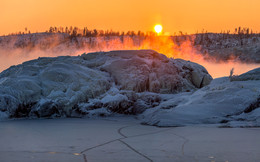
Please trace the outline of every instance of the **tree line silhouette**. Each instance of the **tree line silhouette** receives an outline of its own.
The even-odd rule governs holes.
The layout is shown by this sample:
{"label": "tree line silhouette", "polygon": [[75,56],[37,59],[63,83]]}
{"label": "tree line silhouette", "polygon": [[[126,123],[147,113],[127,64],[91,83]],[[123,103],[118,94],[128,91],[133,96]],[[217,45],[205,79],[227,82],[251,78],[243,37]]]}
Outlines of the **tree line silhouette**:
{"label": "tree line silhouette", "polygon": [[[252,29],[244,27],[245,28],[239,27],[237,29],[236,27],[232,33],[230,30],[224,31],[219,32],[221,33],[211,33],[203,29],[201,32],[196,32],[196,34],[188,34],[181,31],[177,33],[176,32],[171,36],[169,36],[178,47],[185,41],[190,41],[194,47],[200,47],[201,49],[216,48],[227,48],[237,46],[242,46],[246,45],[250,43],[255,43],[259,42],[260,33],[254,32]],[[79,45],[77,38],[83,38],[85,37],[90,39],[90,44],[94,43],[91,38],[96,37],[106,37],[107,39],[111,39],[111,37],[119,37],[123,43],[125,35],[126,36],[133,39],[135,37],[135,41],[137,40],[136,37],[141,40],[146,39],[154,39],[157,35],[157,33],[151,31],[147,32],[137,31],[139,32],[132,31],[122,32],[110,30],[99,30],[95,29],[91,30],[86,27],[82,28],[76,27],[55,27],[51,27],[43,33],[50,34],[65,34],[66,38]],[[8,34],[11,35],[21,35],[32,34],[28,28],[26,27],[24,31]]]}
{"label": "tree line silhouette", "polygon": [[[67,34],[72,37],[89,37],[108,36],[154,36],[157,34],[155,33],[150,31],[148,32],[143,32],[139,30],[138,32],[132,31],[122,32],[110,30],[99,30],[95,29],[91,30],[86,27],[82,28],[76,27],[69,26],[71,27],[52,27],[52,25],[47,31],[46,29],[45,33],[62,33]],[[30,30],[26,27],[24,31],[20,31],[15,33],[11,33],[6,36],[13,35],[19,35],[28,34],[32,34]],[[36,33],[38,33],[37,31]]]}
{"label": "tree line silhouette", "polygon": [[[76,27],[69,26],[71,27],[60,27],[52,26],[47,30],[46,29],[45,33],[62,33],[67,34],[72,37],[89,37],[108,36],[154,36],[158,35],[155,32],[151,31],[147,32],[137,31],[138,32],[132,31],[122,32],[110,30],[101,30],[93,29],[91,30],[86,27],[82,28]],[[220,32],[215,34],[222,34],[226,38],[230,35],[235,35],[246,36],[248,37],[254,35],[259,35],[259,32],[255,32],[251,29],[246,27],[238,27],[239,28],[235,28],[233,32],[229,31],[231,30],[223,31]],[[15,35],[32,34],[30,30],[26,27],[24,31],[20,31],[15,33],[11,33],[7,35]],[[177,32],[176,34],[176,32],[171,36],[183,36],[188,35],[188,34],[181,31]],[[205,34],[203,35],[210,34],[210,33],[206,31],[204,29],[200,32],[197,31],[195,35]]]}
{"label": "tree line silhouette", "polygon": [[[48,50],[60,50],[63,46],[65,50],[69,48],[72,49],[87,49],[90,51],[101,51],[105,49],[133,49],[148,48],[160,51],[160,48],[165,49],[164,53],[180,50],[189,46],[203,54],[212,54],[212,57],[219,57],[220,60],[225,59],[236,52],[238,53],[244,49],[253,47],[257,47],[260,40],[260,33],[254,32],[252,29],[239,27],[232,32],[228,31],[222,31],[219,33],[211,33],[204,30],[195,34],[188,34],[181,31],[170,36],[157,36],[157,33],[153,32],[143,32],[139,31],[137,32],[133,31],[121,32],[110,30],[98,30],[96,29],[90,30],[86,27],[81,29],[77,27],[51,27],[43,33],[32,33],[27,28],[22,32],[8,34],[16,37],[0,37],[0,48],[21,49],[31,51],[35,49],[39,49],[43,51]],[[217,53],[221,50],[225,51],[219,53]]]}

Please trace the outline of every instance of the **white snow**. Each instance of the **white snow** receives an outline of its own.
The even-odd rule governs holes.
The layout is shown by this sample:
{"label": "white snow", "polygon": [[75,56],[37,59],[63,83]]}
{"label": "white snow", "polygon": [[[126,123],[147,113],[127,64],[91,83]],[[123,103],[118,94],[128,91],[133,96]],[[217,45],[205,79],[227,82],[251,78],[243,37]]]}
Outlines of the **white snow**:
{"label": "white snow", "polygon": [[[243,112],[250,104],[258,100],[260,95],[260,80],[250,80],[248,79],[254,71],[255,77],[260,75],[260,73],[256,73],[260,70],[258,69],[255,70],[237,77],[235,78],[247,78],[246,81],[231,81],[227,77],[215,79],[207,86],[200,89],[193,93],[181,93],[176,95],[172,95],[171,99],[161,103],[160,105],[152,109],[149,109],[142,114],[143,122],[150,125],[165,126],[180,126],[196,124],[215,124],[220,123],[225,121],[228,122],[224,125],[233,126],[253,126],[251,125],[246,125],[245,121],[246,122],[249,121],[254,122],[254,126],[259,126],[258,120],[260,117],[257,109],[249,113],[244,113]],[[243,125],[233,124],[234,120],[237,120],[243,117],[244,123],[239,122]],[[240,115],[242,112],[243,116]]]}
{"label": "white snow", "polygon": [[146,124],[161,126],[181,126],[195,124],[217,124],[222,123],[222,126],[249,126],[247,122],[255,122],[254,126],[259,126],[259,115],[257,107],[254,111],[243,113],[247,108],[259,99],[260,93],[259,68],[239,76],[227,77],[215,79],[211,82],[212,78],[205,68],[195,63],[178,59],[170,59],[163,55],[151,50],[128,51],[118,51],[91,53],[73,57],[65,56],[53,58],[40,58],[36,60],[29,61],[17,66],[14,66],[0,73],[0,108],[1,116],[13,118],[26,117],[34,118],[43,117],[62,117],[107,116],[115,113],[126,114],[142,114],[138,117]]}
{"label": "white snow", "polygon": [[[132,114],[143,112],[145,109],[139,110],[138,103],[147,105],[146,108],[153,106],[158,105],[158,101],[146,101],[154,95],[146,95],[138,94],[143,92],[164,93],[168,94],[186,91],[193,91],[208,84],[212,79],[205,69],[200,65],[182,60],[178,60],[170,59],[163,55],[151,50],[140,50],[138,51],[118,51],[91,53],[73,57],[64,56],[53,58],[40,58],[36,60],[29,61],[17,66],[14,66],[0,73],[0,110],[7,113],[8,117],[44,117],[63,116],[77,116],[87,115],[89,110],[101,108],[106,108],[110,111],[114,112]],[[192,75],[196,75],[195,79]]]}

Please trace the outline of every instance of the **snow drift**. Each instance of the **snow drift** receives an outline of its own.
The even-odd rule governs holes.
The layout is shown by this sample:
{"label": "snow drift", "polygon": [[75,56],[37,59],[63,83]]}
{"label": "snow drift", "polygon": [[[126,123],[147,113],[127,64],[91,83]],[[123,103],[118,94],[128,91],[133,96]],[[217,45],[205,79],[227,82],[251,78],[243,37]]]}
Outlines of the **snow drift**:
{"label": "snow drift", "polygon": [[128,114],[136,114],[141,113],[147,109],[159,105],[161,99],[160,94],[170,94],[179,92],[192,91],[209,84],[212,79],[205,68],[195,63],[190,62],[178,59],[170,59],[163,55],[151,50],[142,50],[138,51],[118,51],[91,53],[72,57],[68,56],[64,56],[53,58],[39,58],[36,60],[29,61],[17,66],[13,66],[4,71],[0,75],[0,108],[1,116],[8,117],[53,117],[58,116],[78,117],[86,115],[93,115],[97,114],[104,115],[114,112]]}

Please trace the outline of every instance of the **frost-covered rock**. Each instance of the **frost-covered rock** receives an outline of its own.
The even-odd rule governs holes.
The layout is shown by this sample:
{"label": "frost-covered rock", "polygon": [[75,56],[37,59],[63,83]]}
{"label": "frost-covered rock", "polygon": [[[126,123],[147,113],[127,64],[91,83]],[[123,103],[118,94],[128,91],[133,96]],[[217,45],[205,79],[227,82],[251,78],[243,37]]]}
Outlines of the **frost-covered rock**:
{"label": "frost-covered rock", "polygon": [[232,76],[231,80],[234,81],[239,81],[254,80],[260,80],[260,74],[259,76],[260,72],[260,68],[258,68],[253,70],[252,70],[246,73],[242,74],[238,76]]}
{"label": "frost-covered rock", "polygon": [[164,102],[162,102],[155,108],[146,110],[142,115],[143,123],[151,125],[164,126],[181,126],[193,124],[213,124],[222,123],[226,126],[260,126],[259,120],[260,118],[259,114],[260,84],[260,80],[256,80],[260,75],[259,68],[236,77],[241,79],[243,81],[230,81],[228,77],[215,79],[207,86],[192,93],[182,93],[170,95],[167,96]]}
{"label": "frost-covered rock", "polygon": [[[148,108],[155,107],[159,105],[161,101],[160,96],[161,93],[168,94],[187,91],[192,91],[209,84],[212,79],[204,67],[194,63],[178,59],[170,59],[163,55],[151,50],[141,50],[139,51],[118,51],[91,53],[73,57],[65,56],[53,58],[40,58],[36,60],[29,61],[17,66],[13,66],[6,70],[0,73],[0,111],[10,117],[44,117],[67,116],[81,116],[89,114],[93,114],[94,111],[101,112],[107,111],[105,114],[112,112],[131,114],[136,114],[144,111]],[[196,72],[196,78],[192,77]]]}

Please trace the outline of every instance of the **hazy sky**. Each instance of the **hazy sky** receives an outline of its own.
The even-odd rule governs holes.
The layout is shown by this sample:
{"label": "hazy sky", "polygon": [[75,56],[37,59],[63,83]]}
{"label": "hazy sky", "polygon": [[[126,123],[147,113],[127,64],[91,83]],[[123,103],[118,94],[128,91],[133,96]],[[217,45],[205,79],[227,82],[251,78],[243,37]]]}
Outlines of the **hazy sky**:
{"label": "hazy sky", "polygon": [[90,29],[110,29],[122,31],[133,30],[138,30],[147,31],[152,30],[153,26],[158,23],[162,24],[165,32],[169,32],[172,34],[181,30],[190,33],[194,33],[203,29],[212,32],[218,32],[229,29],[233,31],[237,26],[249,27],[260,32],[260,0],[0,0],[0,35],[23,30],[26,26],[33,32],[39,31],[44,31],[51,26],[76,26],[81,27],[86,26]]}

